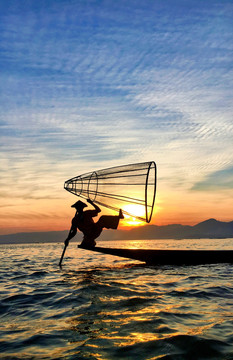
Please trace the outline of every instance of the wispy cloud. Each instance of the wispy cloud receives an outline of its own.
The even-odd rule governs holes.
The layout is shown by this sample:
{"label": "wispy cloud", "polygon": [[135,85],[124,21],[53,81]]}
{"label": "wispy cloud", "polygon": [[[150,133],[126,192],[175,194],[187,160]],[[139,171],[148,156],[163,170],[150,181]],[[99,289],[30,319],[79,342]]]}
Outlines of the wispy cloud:
{"label": "wispy cloud", "polygon": [[223,169],[210,174],[205,178],[201,181],[200,181],[195,184],[194,185],[191,190],[200,191],[210,191],[233,190],[233,167],[228,167],[230,168]]}
{"label": "wispy cloud", "polygon": [[20,3],[15,0],[0,3],[1,59],[0,89],[1,171],[1,189],[4,193],[25,199],[60,198],[61,184],[68,178],[93,169],[151,159],[159,162],[161,179],[173,189],[175,185],[184,190],[196,187],[203,179],[211,179],[214,172],[224,177],[223,168],[230,168],[233,162],[232,141],[233,134],[232,75],[232,4],[230,0],[220,5],[218,1],[166,1],[146,1],[74,2],[69,1],[29,2]]}

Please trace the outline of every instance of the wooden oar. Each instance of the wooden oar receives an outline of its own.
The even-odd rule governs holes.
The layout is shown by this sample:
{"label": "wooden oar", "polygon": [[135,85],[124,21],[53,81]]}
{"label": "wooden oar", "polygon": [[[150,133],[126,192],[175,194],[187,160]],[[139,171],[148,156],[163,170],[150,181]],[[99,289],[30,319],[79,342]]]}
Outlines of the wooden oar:
{"label": "wooden oar", "polygon": [[62,265],[62,261],[65,254],[66,249],[69,243],[70,242],[66,243],[65,241],[65,245],[60,259],[59,264],[60,268]]}

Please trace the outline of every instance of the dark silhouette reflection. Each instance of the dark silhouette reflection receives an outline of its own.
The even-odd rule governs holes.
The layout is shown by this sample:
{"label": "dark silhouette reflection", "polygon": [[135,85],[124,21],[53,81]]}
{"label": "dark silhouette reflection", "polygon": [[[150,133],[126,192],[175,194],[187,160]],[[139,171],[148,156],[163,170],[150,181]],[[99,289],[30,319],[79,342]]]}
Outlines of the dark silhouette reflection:
{"label": "dark silhouette reflection", "polygon": [[82,201],[78,201],[70,207],[74,207],[76,209],[76,213],[72,221],[71,229],[67,238],[65,241],[65,246],[68,246],[69,242],[77,233],[77,229],[83,233],[83,240],[81,246],[90,248],[96,245],[95,239],[98,238],[104,228],[111,229],[117,229],[119,222],[119,220],[124,218],[121,210],[119,211],[119,215],[115,216],[111,216],[105,215],[101,216],[97,222],[94,222],[93,217],[96,217],[101,211],[101,209],[89,199],[86,201],[93,206],[95,210],[88,210],[84,211],[84,209],[87,205]]}

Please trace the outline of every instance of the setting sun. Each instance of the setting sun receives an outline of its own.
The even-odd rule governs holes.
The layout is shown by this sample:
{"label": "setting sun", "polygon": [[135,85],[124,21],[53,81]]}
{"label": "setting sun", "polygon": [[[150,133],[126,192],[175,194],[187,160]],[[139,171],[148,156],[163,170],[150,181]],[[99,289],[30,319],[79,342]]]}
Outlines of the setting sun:
{"label": "setting sun", "polygon": [[124,216],[124,220],[121,222],[122,226],[139,226],[145,224],[145,222],[139,219],[145,217],[145,207],[141,205],[133,204],[128,204],[123,207]]}

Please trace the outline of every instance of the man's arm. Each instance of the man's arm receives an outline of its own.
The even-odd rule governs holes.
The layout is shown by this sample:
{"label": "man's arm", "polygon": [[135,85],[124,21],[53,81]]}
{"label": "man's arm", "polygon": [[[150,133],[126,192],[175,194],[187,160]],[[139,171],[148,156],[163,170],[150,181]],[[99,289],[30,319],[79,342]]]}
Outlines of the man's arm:
{"label": "man's arm", "polygon": [[101,210],[96,204],[95,205],[91,199],[87,199],[87,202],[91,204],[95,209],[97,212],[97,213],[101,212]]}

